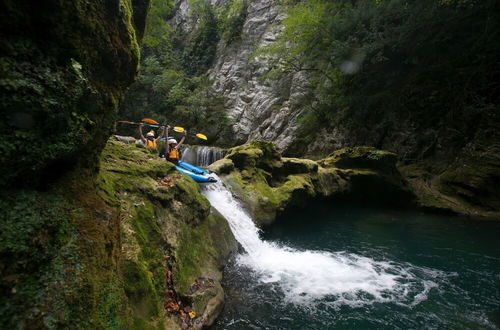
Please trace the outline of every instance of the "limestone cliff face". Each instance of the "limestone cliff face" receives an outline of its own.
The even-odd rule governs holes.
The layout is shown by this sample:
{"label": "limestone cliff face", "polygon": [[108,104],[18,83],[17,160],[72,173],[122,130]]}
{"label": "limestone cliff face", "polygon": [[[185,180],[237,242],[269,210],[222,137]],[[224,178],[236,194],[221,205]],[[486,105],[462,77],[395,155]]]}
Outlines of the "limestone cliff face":
{"label": "limestone cliff face", "polygon": [[[279,150],[286,150],[293,142],[297,128],[296,119],[300,112],[300,101],[306,94],[304,87],[307,82],[306,76],[301,73],[286,76],[271,85],[260,79],[263,73],[268,71],[266,59],[253,56],[256,49],[274,41],[280,28],[278,23],[284,18],[274,0],[258,0],[256,1],[247,1],[246,16],[239,39],[228,44],[224,39],[219,42],[215,62],[209,72],[209,77],[214,80],[213,89],[224,98],[224,104],[232,121],[235,134],[233,144],[239,144],[258,139],[273,140]],[[188,32],[192,29],[194,22],[189,17],[189,5],[187,0],[177,0],[176,5],[177,11],[171,22],[174,28],[180,30]],[[212,5],[223,6],[227,5],[227,1],[220,1],[212,0]]]}

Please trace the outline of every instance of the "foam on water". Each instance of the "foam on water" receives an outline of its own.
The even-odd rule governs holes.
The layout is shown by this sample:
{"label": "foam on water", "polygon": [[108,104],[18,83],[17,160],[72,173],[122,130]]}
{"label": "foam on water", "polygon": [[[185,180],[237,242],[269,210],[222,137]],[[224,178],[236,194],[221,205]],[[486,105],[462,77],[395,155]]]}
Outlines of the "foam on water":
{"label": "foam on water", "polygon": [[331,306],[338,307],[342,305],[359,306],[376,302],[394,302],[411,308],[426,299],[430,290],[439,285],[435,282],[445,274],[441,272],[405,264],[376,260],[353,253],[300,250],[261,240],[259,236],[259,230],[237,201],[218,179],[217,183],[206,185],[203,189],[203,193],[211,203],[227,220],[235,237],[247,253],[239,255],[237,261],[240,266],[247,267],[254,271],[262,283],[268,283],[278,286],[285,296],[285,301],[297,304],[308,304],[328,301]]}

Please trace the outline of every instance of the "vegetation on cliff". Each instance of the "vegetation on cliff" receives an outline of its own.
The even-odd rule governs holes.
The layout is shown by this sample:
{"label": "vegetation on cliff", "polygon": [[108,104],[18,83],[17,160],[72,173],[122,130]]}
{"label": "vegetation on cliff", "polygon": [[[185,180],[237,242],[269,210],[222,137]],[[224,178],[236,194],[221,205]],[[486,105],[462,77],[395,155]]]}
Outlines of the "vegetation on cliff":
{"label": "vegetation on cliff", "polygon": [[[220,143],[230,140],[231,128],[221,97],[212,90],[211,83],[206,74],[216,55],[218,41],[222,38],[228,43],[238,39],[246,8],[243,1],[236,0],[229,3],[226,9],[217,8],[206,1],[190,1],[189,19],[194,23],[191,31],[175,30],[168,23],[174,12],[173,1],[153,0],[142,48],[141,70],[137,82],[133,84],[127,94],[120,111],[120,116],[127,119],[136,119],[146,117],[153,117],[157,120],[174,125],[180,125],[189,129],[204,132],[212,143],[216,141]],[[133,130],[121,127],[122,133],[131,134]]]}
{"label": "vegetation on cliff", "polygon": [[301,141],[296,152],[305,152],[299,149],[315,139],[319,128],[324,127],[326,132],[341,128],[349,129],[348,139],[352,145],[372,145],[398,152],[406,162],[436,157],[451,159],[466,146],[485,151],[499,136],[498,97],[499,93],[498,78],[499,28],[498,3],[494,1],[398,1],[330,1],[316,0],[304,2],[284,1],[287,15],[282,24],[284,28],[279,41],[266,47],[258,53],[270,55],[273,60],[270,77],[285,72],[305,71],[310,75],[311,99],[305,105],[301,125]]}

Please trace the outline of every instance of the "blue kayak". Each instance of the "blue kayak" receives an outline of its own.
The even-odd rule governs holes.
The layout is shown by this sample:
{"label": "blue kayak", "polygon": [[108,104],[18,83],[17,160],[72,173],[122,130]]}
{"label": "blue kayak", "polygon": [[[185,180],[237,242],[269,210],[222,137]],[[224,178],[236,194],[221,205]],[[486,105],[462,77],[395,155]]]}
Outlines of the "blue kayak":
{"label": "blue kayak", "polygon": [[197,182],[203,183],[216,182],[217,180],[211,176],[210,177],[210,173],[191,164],[181,161],[178,162],[179,165],[176,165],[177,170],[189,176],[195,180]]}

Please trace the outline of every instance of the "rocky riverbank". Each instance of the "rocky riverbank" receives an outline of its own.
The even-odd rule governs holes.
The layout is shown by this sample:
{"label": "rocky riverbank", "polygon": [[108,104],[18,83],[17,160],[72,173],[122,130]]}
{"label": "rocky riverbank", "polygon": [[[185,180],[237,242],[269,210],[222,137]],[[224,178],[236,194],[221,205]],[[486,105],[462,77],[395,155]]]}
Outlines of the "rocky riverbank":
{"label": "rocky riverbank", "polygon": [[[276,216],[288,207],[303,204],[314,198],[364,203],[397,207],[418,207],[431,211],[499,218],[498,211],[485,211],[479,205],[495,210],[495,192],[483,188],[485,181],[495,172],[490,170],[496,166],[494,160],[485,163],[484,172],[473,171],[473,177],[467,171],[467,166],[450,169],[434,182],[434,189],[426,188],[425,182],[426,173],[423,169],[425,164],[398,167],[398,158],[396,154],[371,147],[357,147],[340,149],[317,161],[306,159],[282,157],[271,142],[255,141],[251,143],[230,149],[225,158],[214,163],[209,168],[223,176],[235,194],[244,201],[253,217],[259,223],[264,224],[272,222]],[[478,190],[483,194],[475,194]],[[469,202],[463,200],[468,197]]]}
{"label": "rocky riverbank", "polygon": [[281,211],[290,206],[303,204],[314,198],[323,198],[375,203],[383,203],[395,206],[410,205],[414,196],[409,186],[396,167],[397,158],[395,154],[369,147],[362,147],[342,149],[319,161],[304,159],[282,157],[271,142],[255,141],[250,144],[236,147],[229,150],[225,158],[211,165],[210,169],[224,176],[225,181],[237,196],[244,200],[254,220],[262,224],[272,222]]}
{"label": "rocky riverbank", "polygon": [[186,324],[194,328],[211,324],[222,307],[224,296],[220,281],[222,276],[220,271],[230,253],[235,251],[237,246],[226,221],[218,214],[212,211],[208,202],[201,194],[198,185],[188,177],[178,172],[172,164],[158,158],[156,154],[151,154],[146,149],[110,140],[102,156],[99,184],[104,198],[108,204],[114,207],[119,216],[121,229],[121,255],[119,262],[122,273],[125,292],[133,311],[134,323],[140,323],[148,326],[161,324],[166,313],[168,329],[173,329]]}

